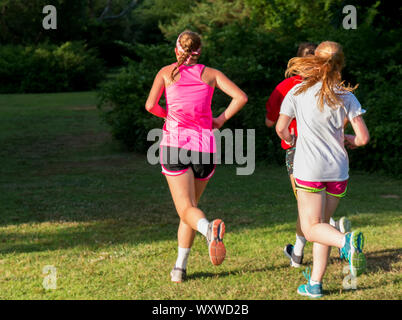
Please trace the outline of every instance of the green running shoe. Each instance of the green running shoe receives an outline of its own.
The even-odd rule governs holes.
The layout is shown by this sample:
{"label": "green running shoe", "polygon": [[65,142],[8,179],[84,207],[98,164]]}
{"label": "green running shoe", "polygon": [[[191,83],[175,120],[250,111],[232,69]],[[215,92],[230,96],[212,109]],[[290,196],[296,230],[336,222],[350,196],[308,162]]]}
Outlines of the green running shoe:
{"label": "green running shoe", "polygon": [[364,246],[364,237],[363,233],[358,231],[354,231],[345,235],[345,244],[341,251],[341,255],[349,262],[350,270],[351,274],[356,277],[361,275],[366,269],[366,258],[362,251]]}

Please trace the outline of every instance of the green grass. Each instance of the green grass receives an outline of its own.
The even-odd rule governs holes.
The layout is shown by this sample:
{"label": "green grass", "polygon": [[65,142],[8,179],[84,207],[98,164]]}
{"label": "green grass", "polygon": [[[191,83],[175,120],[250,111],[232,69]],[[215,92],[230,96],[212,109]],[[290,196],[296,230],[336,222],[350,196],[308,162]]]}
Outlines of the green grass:
{"label": "green grass", "polygon": [[[148,165],[145,156],[122,151],[117,143],[112,140],[105,125],[100,122],[94,93],[35,95],[0,95],[0,299],[306,299],[296,294],[297,286],[305,282],[300,269],[290,268],[282,250],[285,244],[294,241],[296,213],[296,203],[291,192],[285,168],[260,162],[252,176],[236,176],[235,167],[220,165],[201,200],[200,206],[210,219],[219,217],[224,219],[227,227],[225,242],[228,253],[225,262],[217,268],[209,262],[205,240],[198,234],[188,264],[188,282],[177,285],[170,282],[169,273],[175,261],[177,248],[176,233],[179,220],[174,208],[166,183],[159,167]],[[402,270],[401,181],[380,175],[351,172],[348,195],[341,203],[335,218],[345,215],[365,234],[368,271],[357,280],[357,290],[344,290],[342,285],[345,262],[339,262],[337,250],[333,249],[324,282],[325,299],[402,299]],[[47,264],[57,267],[57,290],[45,290],[42,285],[45,275],[41,272]],[[311,243],[305,249],[305,263],[312,265]]]}

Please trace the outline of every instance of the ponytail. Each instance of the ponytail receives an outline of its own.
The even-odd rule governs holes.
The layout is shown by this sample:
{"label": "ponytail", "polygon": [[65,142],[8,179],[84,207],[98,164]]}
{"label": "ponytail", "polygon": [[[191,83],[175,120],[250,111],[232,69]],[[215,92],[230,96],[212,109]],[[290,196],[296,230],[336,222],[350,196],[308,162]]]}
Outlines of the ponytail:
{"label": "ponytail", "polygon": [[342,49],[340,45],[334,42],[322,42],[317,48],[314,56],[298,57],[294,58],[289,61],[285,76],[289,77],[293,75],[299,75],[303,78],[303,82],[294,94],[298,95],[306,91],[317,83],[322,81],[322,86],[318,94],[318,108],[322,111],[324,107],[324,104],[328,104],[331,108],[335,109],[340,106],[343,106],[343,100],[339,97],[344,93],[353,91],[358,87],[345,86],[341,78],[341,71],[344,65],[344,57]]}
{"label": "ponytail", "polygon": [[191,54],[187,52],[183,52],[185,53],[182,53],[178,60],[178,61],[171,73],[171,80],[174,81],[175,75],[176,77],[175,71],[179,69],[179,67],[185,63],[191,56]]}
{"label": "ponytail", "polygon": [[189,63],[191,59],[198,60],[201,52],[201,38],[197,33],[186,30],[179,35],[176,42],[176,47],[179,52],[180,56],[179,55],[178,61],[171,74],[171,79],[173,82],[176,75],[176,70],[178,70],[181,65]]}

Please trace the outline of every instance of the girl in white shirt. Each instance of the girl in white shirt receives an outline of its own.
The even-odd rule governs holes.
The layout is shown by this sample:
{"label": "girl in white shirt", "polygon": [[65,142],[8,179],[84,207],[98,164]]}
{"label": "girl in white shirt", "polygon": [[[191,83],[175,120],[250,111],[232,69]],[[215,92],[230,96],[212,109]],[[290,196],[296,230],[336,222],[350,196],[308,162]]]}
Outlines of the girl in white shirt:
{"label": "girl in white shirt", "polygon": [[[341,249],[341,255],[349,261],[351,274],[356,276],[364,272],[366,265],[366,260],[362,251],[364,243],[364,235],[360,232],[354,232],[343,234],[328,223],[338,205],[340,198],[345,195],[347,187],[349,165],[348,156],[344,145],[345,141],[352,148],[365,145],[369,140],[369,133],[361,115],[365,112],[352,92],[355,88],[345,87],[341,78],[341,71],[344,66],[344,56],[342,48],[338,43],[326,41],[318,46],[313,56],[299,57],[289,60],[286,76],[299,75],[303,78],[303,82],[295,86],[286,96],[282,104],[279,118],[276,127],[279,137],[291,145],[295,145],[295,139],[287,129],[292,119],[296,118],[298,125],[298,135],[294,163],[294,174],[298,199],[298,207],[302,230],[307,240],[313,242],[313,267],[311,275],[306,275],[309,283],[299,286],[298,293],[312,297],[322,297],[322,280],[326,269],[331,245]],[[345,117],[351,122],[355,135],[345,135],[343,130]]]}

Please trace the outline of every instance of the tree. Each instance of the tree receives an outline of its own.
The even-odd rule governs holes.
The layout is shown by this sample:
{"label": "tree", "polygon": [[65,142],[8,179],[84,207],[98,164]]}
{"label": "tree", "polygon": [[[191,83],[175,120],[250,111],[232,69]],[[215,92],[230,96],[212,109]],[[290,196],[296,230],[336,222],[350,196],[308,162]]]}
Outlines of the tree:
{"label": "tree", "polygon": [[106,6],[101,15],[98,19],[100,22],[105,20],[116,19],[123,17],[130,12],[137,6],[138,2],[137,0],[134,0],[129,3],[127,7],[125,7],[119,14],[111,15],[107,15],[110,13],[112,2],[112,0],[108,0]]}

